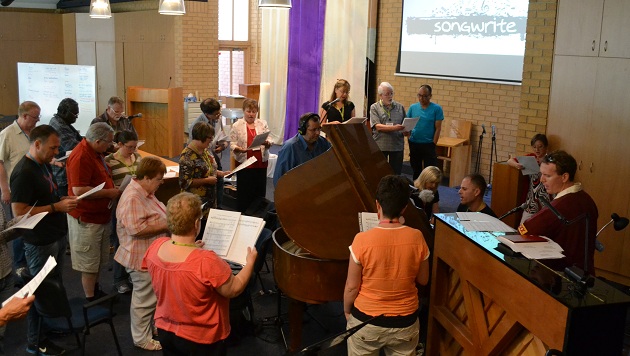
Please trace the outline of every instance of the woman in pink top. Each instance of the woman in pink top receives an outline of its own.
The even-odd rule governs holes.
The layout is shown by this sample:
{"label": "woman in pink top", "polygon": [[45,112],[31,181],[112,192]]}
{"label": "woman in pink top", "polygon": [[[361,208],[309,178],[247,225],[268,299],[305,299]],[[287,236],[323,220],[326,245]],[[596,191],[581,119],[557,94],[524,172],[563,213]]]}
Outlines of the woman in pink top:
{"label": "woman in pink top", "polygon": [[348,355],[378,355],[381,348],[388,355],[415,355],[415,350],[419,337],[418,311],[419,303],[416,283],[424,285],[428,282],[429,272],[429,251],[421,231],[402,225],[400,218],[406,207],[409,199],[409,186],[405,179],[395,174],[381,178],[376,194],[376,205],[380,222],[377,227],[356,235],[350,248],[350,258],[347,279],[344,294],[344,310],[347,320],[347,329],[351,328],[376,316],[382,316],[374,320],[351,336],[348,340]]}
{"label": "woman in pink top", "polygon": [[177,195],[170,199],[167,205],[167,223],[172,234],[170,238],[159,238],[149,248],[143,260],[143,266],[149,270],[157,299],[155,319],[164,355],[224,355],[226,351],[224,341],[230,333],[229,314],[229,299],[238,296],[245,288],[251,276],[257,253],[255,248],[248,248],[247,265],[234,277],[228,264],[212,251],[202,249],[203,242],[194,240],[200,231],[201,203],[199,196],[185,192]]}

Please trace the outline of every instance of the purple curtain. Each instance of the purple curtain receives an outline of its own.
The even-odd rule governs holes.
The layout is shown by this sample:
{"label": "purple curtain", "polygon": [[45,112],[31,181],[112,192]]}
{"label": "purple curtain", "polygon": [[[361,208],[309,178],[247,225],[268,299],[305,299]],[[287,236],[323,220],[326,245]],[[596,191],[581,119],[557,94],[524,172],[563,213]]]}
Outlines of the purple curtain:
{"label": "purple curtain", "polygon": [[319,93],[321,78],[322,56],[324,28],[326,0],[293,0],[290,12],[289,23],[288,62],[286,117],[285,122],[284,139],[292,138],[297,132],[299,117],[306,112],[318,112],[319,104]]}

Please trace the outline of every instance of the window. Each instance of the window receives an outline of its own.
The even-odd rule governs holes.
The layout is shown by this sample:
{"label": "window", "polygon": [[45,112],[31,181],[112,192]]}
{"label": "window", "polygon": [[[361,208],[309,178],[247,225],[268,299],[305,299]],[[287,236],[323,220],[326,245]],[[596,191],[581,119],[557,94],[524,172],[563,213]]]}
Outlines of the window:
{"label": "window", "polygon": [[238,94],[238,85],[247,82],[248,78],[246,63],[249,63],[249,0],[219,0],[219,56],[218,60],[219,66],[219,87],[220,95]]}

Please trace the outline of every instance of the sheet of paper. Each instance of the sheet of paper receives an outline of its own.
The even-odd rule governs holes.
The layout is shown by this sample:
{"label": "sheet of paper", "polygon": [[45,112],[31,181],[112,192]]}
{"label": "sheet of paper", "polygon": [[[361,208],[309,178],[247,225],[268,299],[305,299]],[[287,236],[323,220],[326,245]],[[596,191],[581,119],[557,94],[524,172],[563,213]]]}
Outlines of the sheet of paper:
{"label": "sheet of paper", "polygon": [[522,175],[530,175],[537,174],[541,171],[535,157],[531,156],[518,156],[517,159],[519,164],[523,165],[523,169],[521,171]]}
{"label": "sheet of paper", "polygon": [[60,162],[66,160],[69,156],[71,152],[72,151],[67,151],[69,152],[65,154],[65,155],[61,157],[56,159],[57,162]]}
{"label": "sheet of paper", "polygon": [[25,220],[23,217],[20,221],[11,227],[3,231],[7,231],[9,230],[18,228],[25,229],[32,229],[42,220],[44,216],[48,214],[48,212],[42,212],[31,216],[27,214],[23,216],[28,216]]}
{"label": "sheet of paper", "polygon": [[457,212],[458,219],[464,228],[469,231],[491,231],[512,232],[517,231],[500,220],[496,218],[486,214],[477,212]]}
{"label": "sheet of paper", "polygon": [[345,124],[360,124],[364,123],[367,119],[366,117],[354,117],[342,123]]}
{"label": "sheet of paper", "polygon": [[19,218],[18,223],[19,223],[24,220],[28,219],[31,215],[30,214],[33,209],[36,205],[38,201],[37,199],[34,204],[31,207],[26,214],[23,215]]}
{"label": "sheet of paper", "polygon": [[405,126],[404,132],[405,131],[410,131],[415,128],[416,125],[419,119],[420,118],[405,118],[403,121],[402,125]]}
{"label": "sheet of paper", "polygon": [[137,146],[136,149],[137,149],[142,146],[145,142],[145,140],[140,140],[137,142]]}
{"label": "sheet of paper", "polygon": [[131,181],[132,177],[131,175],[127,174],[123,179],[119,188],[119,189],[121,192],[125,190],[125,189]]}
{"label": "sheet of paper", "polygon": [[251,145],[247,148],[247,150],[259,148],[260,146],[264,144],[268,137],[270,133],[270,131],[268,131],[257,135],[253,140]]}
{"label": "sheet of paper", "polygon": [[172,171],[168,171],[163,177],[164,179],[168,178],[172,178],[177,177],[177,173]]}
{"label": "sheet of paper", "polygon": [[229,211],[216,209],[210,209],[203,237],[204,245],[204,249],[211,250],[221,256],[226,256],[228,252],[239,222],[240,212]]}
{"label": "sheet of paper", "polygon": [[81,195],[77,197],[77,200],[80,200],[85,198],[103,189],[105,182],[104,182],[99,185],[95,187]]}
{"label": "sheet of paper", "polygon": [[213,140],[217,143],[228,142],[230,141],[229,135],[228,137],[223,130],[221,130],[215,135],[215,139]]}
{"label": "sheet of paper", "polygon": [[359,223],[360,231],[363,232],[375,227],[379,224],[378,214],[377,213],[367,212],[360,212],[359,215]]}
{"label": "sheet of paper", "polygon": [[15,297],[20,298],[24,298],[28,296],[33,295],[41,283],[44,279],[53,269],[57,264],[56,260],[51,256],[49,256],[48,260],[37,275],[32,278],[32,280],[23,287],[17,292],[2,303],[3,308],[11,299]]}
{"label": "sheet of paper", "polygon": [[237,167],[229,174],[225,176],[224,177],[224,178],[228,178],[232,177],[235,173],[249,166],[257,161],[256,157],[253,156],[249,158],[244,162],[242,163]]}
{"label": "sheet of paper", "polygon": [[239,221],[232,243],[226,256],[221,256],[230,261],[242,265],[246,265],[247,247],[254,247],[257,240],[265,224],[264,220],[260,218],[245,215],[241,215]]}

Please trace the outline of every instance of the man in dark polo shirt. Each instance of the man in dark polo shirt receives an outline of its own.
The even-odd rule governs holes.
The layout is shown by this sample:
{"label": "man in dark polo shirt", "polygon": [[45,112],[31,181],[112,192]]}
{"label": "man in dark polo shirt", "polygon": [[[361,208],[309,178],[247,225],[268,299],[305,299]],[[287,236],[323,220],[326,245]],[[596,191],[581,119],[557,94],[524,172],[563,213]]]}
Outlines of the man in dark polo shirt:
{"label": "man in dark polo shirt", "polygon": [[107,123],[94,123],[88,130],[85,137],[73,150],[67,161],[67,172],[69,195],[78,196],[87,192],[101,183],[105,183],[103,189],[81,200],[75,209],[68,214],[68,231],[73,269],[82,273],[82,284],[86,298],[91,301],[105,294],[97,286],[100,269],[107,263],[109,256],[109,239],[111,232],[111,209],[112,201],[120,196],[120,191],[115,188],[110,171],[104,160],[103,154],[111,144],[113,140],[114,130]]}

